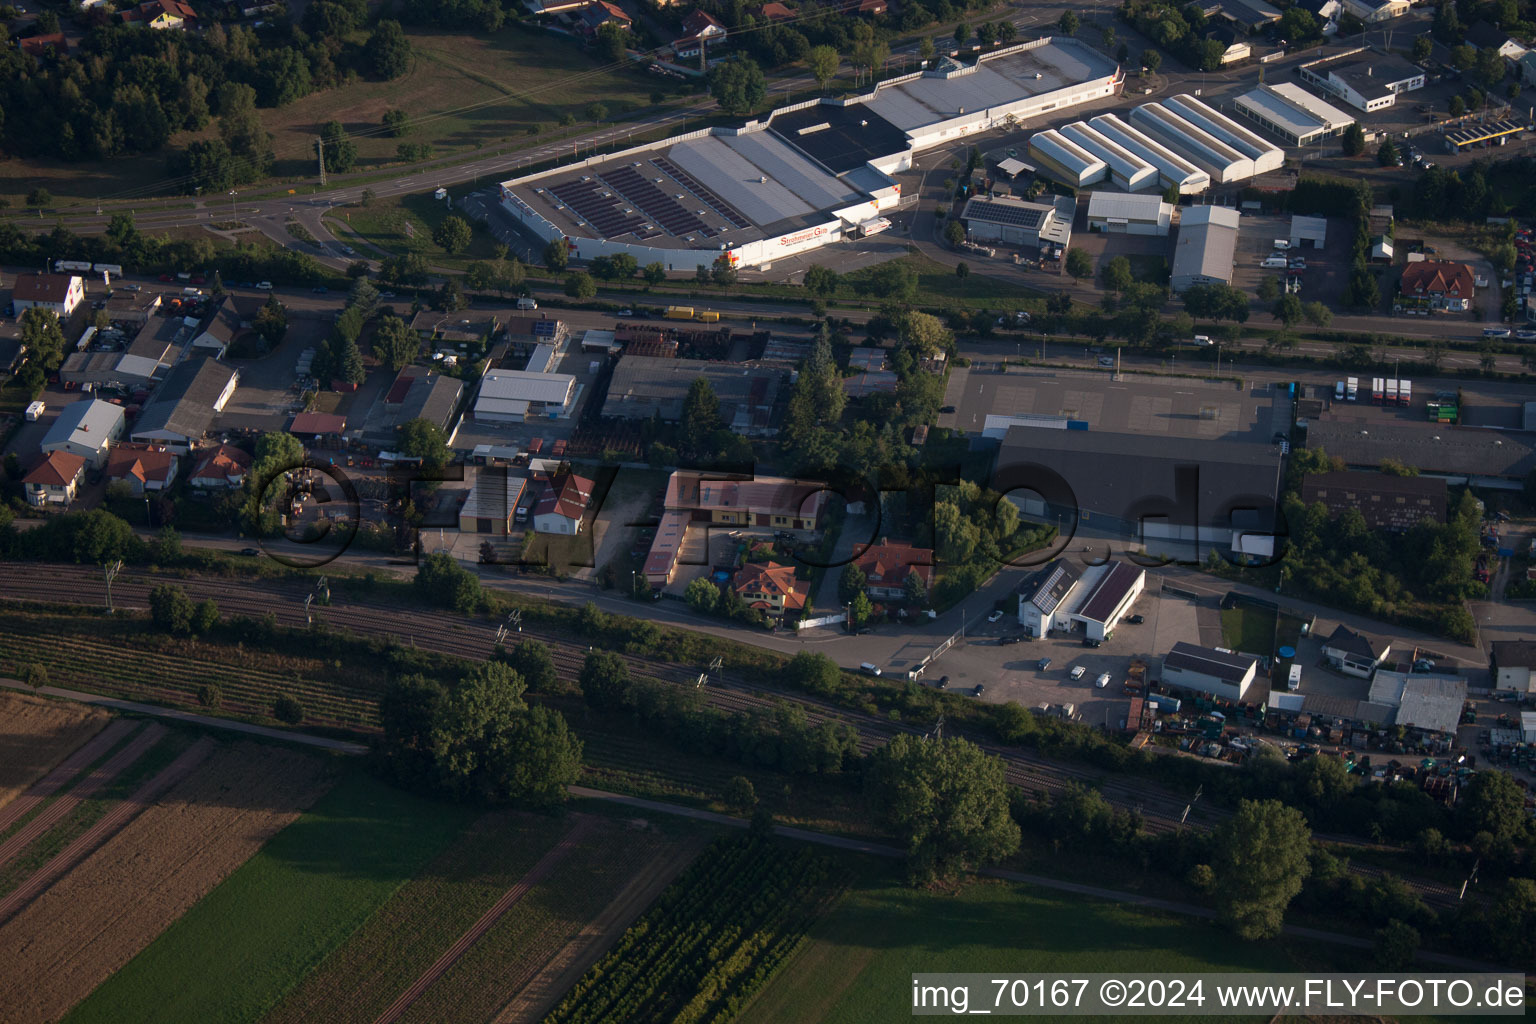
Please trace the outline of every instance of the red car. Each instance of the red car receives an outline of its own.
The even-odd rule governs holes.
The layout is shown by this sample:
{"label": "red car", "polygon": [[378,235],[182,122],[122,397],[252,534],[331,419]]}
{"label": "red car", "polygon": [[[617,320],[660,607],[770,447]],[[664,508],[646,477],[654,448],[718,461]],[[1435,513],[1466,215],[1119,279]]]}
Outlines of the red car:
{"label": "red car", "polygon": [[205,278],[200,275],[191,277],[190,284],[199,286],[205,284]]}
{"label": "red car", "polygon": [[161,274],[158,279],[162,282],[166,282],[168,283],[174,281],[173,275],[167,274]]}

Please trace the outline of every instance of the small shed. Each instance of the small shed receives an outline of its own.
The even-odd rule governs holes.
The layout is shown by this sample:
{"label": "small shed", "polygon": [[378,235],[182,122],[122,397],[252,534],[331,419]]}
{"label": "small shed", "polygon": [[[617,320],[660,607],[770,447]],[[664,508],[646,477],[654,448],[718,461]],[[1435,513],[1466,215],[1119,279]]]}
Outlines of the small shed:
{"label": "small shed", "polygon": [[1326,217],[1297,216],[1292,217],[1290,237],[1290,246],[1294,249],[1308,245],[1315,249],[1324,249],[1326,240]]}

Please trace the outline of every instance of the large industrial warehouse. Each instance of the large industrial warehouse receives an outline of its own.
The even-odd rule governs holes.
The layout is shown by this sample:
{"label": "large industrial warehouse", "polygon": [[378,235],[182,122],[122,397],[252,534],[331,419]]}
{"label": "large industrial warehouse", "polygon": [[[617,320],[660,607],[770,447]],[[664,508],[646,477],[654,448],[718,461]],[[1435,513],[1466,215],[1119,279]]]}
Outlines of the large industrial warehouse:
{"label": "large industrial warehouse", "polygon": [[1156,187],[1159,181],[1159,172],[1155,166],[1097,130],[1085,122],[1079,121],[1065,126],[1060,130],[1062,135],[1105,162],[1108,167],[1110,180],[1121,189],[1130,192]]}
{"label": "large industrial warehouse", "polygon": [[1275,86],[1261,84],[1251,91],[1236,98],[1236,108],[1240,113],[1293,146],[1306,146],[1341,133],[1356,120],[1354,116],[1311,94],[1293,83],[1283,83]]}
{"label": "large industrial warehouse", "polygon": [[1243,181],[1282,168],[1285,152],[1191,94],[1181,94],[1161,103],[1141,104],[1129,115],[1133,126],[1207,172],[1214,183],[1227,184]]}
{"label": "large industrial warehouse", "polygon": [[1177,295],[1198,284],[1230,284],[1233,276],[1240,217],[1239,212],[1226,207],[1206,205],[1190,207],[1182,213],[1171,269],[1170,287]]}
{"label": "large industrial warehouse", "polygon": [[1161,143],[1123,121],[1116,114],[1103,114],[1091,119],[1090,124],[1102,134],[1157,168],[1160,176],[1159,182],[1163,187],[1176,186],[1181,194],[1197,194],[1209,188],[1212,181],[1208,173]]}
{"label": "large industrial warehouse", "polygon": [[1057,181],[1078,189],[1104,180],[1109,170],[1106,162],[1056,129],[1048,129],[1032,136],[1029,143],[1030,156],[1037,166]]}
{"label": "large industrial warehouse", "polygon": [[914,153],[1004,124],[1119,94],[1124,78],[1117,64],[1072,38],[1046,38],[999,49],[969,67],[945,58],[937,68],[889,80],[855,101],[826,100],[787,107],[738,128],[712,128],[500,183],[502,207],[538,239],[567,239],[577,260],[626,252],[642,263],[658,262],[671,271],[690,271],[724,257],[738,267],[757,267],[849,237],[900,201],[900,187],[889,175],[911,168]]}
{"label": "large industrial warehouse", "polygon": [[1253,161],[1256,175],[1278,170],[1285,164],[1283,151],[1254,132],[1193,95],[1181,94],[1166,101],[1163,106],[1188,122],[1197,125],[1228,144]]}

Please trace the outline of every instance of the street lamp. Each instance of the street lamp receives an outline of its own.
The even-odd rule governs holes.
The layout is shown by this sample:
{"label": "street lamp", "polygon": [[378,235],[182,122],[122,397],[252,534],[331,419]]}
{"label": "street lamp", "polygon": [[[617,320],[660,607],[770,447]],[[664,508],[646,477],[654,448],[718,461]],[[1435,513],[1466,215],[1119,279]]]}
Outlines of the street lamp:
{"label": "street lamp", "polygon": [[236,204],[237,191],[232,190],[228,193],[231,200],[231,217],[233,221],[237,217]]}

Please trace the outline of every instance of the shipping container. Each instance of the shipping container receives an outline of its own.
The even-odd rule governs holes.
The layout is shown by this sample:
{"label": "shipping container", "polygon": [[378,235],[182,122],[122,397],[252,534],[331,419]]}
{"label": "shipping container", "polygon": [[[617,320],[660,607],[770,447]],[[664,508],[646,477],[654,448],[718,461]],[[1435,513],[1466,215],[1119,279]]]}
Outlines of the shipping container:
{"label": "shipping container", "polygon": [[1146,703],[1158,711],[1164,713],[1177,713],[1181,707],[1181,701],[1177,698],[1165,695],[1152,695],[1146,698]]}

